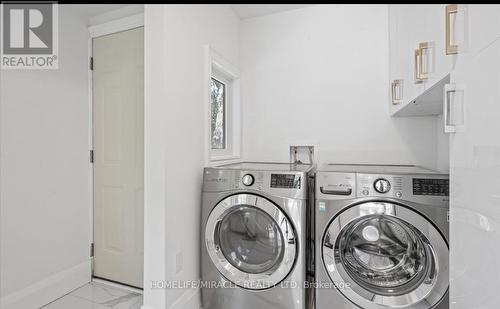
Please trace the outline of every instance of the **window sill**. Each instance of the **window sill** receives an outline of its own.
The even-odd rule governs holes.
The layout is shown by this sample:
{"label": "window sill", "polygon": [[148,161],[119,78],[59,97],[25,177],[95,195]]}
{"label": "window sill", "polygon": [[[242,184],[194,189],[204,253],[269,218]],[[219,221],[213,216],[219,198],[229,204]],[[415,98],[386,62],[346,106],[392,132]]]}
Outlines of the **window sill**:
{"label": "window sill", "polygon": [[235,155],[224,155],[220,156],[214,156],[209,159],[208,166],[212,166],[219,165],[235,163],[241,162],[241,156]]}

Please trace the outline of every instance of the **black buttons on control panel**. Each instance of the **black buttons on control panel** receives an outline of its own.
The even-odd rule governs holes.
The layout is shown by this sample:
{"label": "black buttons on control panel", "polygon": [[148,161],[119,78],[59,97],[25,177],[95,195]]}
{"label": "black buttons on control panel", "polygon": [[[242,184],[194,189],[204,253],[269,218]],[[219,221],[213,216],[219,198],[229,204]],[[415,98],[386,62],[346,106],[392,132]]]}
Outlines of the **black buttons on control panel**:
{"label": "black buttons on control panel", "polygon": [[444,196],[449,196],[449,179],[433,179],[413,178],[413,194],[416,195]]}
{"label": "black buttons on control panel", "polygon": [[271,188],[281,188],[296,189],[300,189],[301,187],[301,177],[293,174],[271,174],[271,185],[270,183]]}

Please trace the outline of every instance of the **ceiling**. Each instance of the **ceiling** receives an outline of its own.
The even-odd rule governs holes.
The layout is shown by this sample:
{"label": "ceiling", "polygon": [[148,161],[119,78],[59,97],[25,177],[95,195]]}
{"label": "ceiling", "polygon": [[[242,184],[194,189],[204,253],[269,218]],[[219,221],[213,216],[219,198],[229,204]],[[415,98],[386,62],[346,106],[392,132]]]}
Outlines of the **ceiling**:
{"label": "ceiling", "polygon": [[[262,16],[285,11],[306,7],[311,5],[303,4],[234,4],[230,6],[240,19],[245,19]],[[81,16],[87,20],[93,17],[116,10],[122,9],[128,6],[127,4],[71,4],[70,7]]]}
{"label": "ceiling", "polygon": [[72,4],[68,6],[80,15],[88,20],[89,18],[109,12],[123,8],[127,6],[126,4]]}
{"label": "ceiling", "polygon": [[299,4],[301,5],[283,4],[234,4],[236,5],[231,5],[231,7],[241,19],[246,19],[285,11],[306,7],[311,5]]}

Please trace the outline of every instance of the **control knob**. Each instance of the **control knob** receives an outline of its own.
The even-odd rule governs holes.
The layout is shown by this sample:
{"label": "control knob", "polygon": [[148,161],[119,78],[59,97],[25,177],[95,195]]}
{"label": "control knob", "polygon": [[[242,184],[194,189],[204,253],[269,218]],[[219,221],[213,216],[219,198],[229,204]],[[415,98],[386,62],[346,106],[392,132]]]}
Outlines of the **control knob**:
{"label": "control knob", "polygon": [[242,178],[242,183],[246,186],[251,186],[254,182],[254,177],[250,174],[245,174]]}
{"label": "control knob", "polygon": [[389,181],[383,178],[378,178],[374,183],[374,189],[379,193],[386,193],[390,191],[391,187],[391,185]]}

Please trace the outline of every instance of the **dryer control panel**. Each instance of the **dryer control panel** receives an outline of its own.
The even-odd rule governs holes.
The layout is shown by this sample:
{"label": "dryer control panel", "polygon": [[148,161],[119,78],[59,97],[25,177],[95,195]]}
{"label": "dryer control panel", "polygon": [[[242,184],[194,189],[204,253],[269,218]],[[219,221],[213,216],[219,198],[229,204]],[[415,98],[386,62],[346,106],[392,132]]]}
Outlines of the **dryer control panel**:
{"label": "dryer control panel", "polygon": [[299,199],[306,199],[307,195],[307,173],[303,172],[245,170],[210,168],[205,168],[204,172],[203,191],[208,192],[220,192],[236,190],[248,190],[259,191],[277,196]]}

